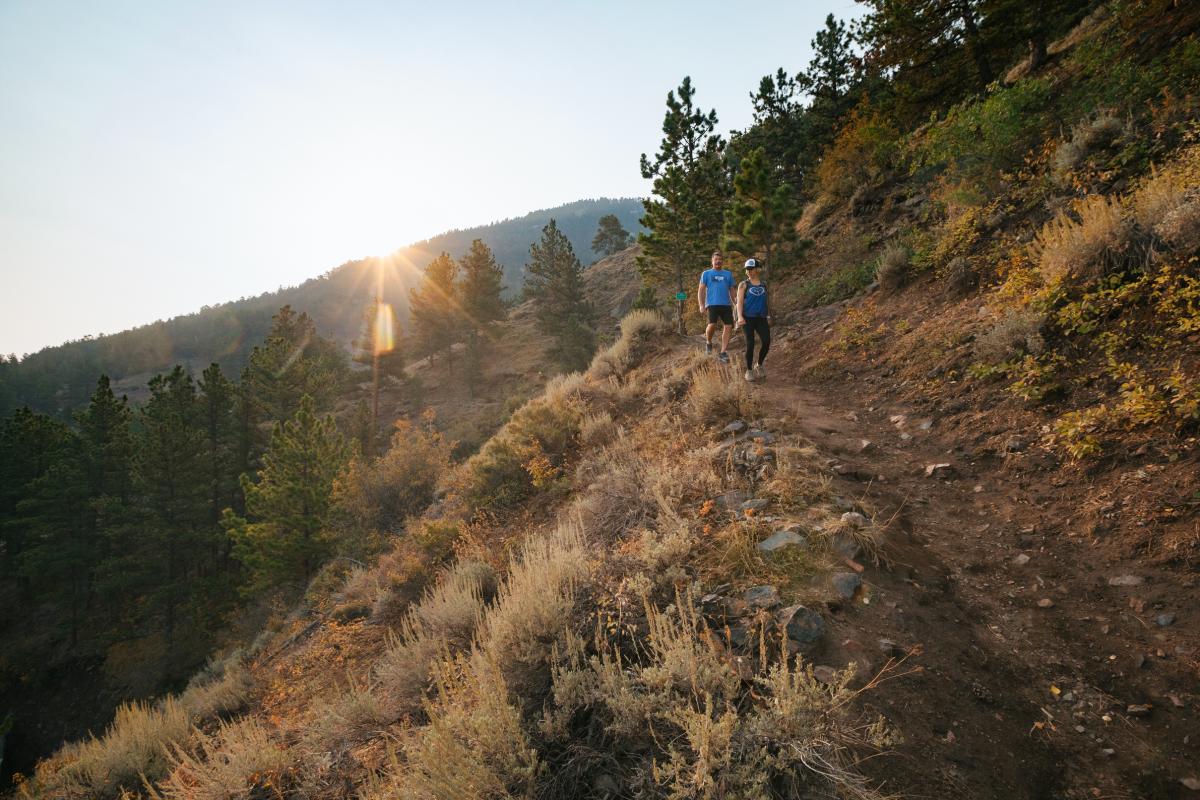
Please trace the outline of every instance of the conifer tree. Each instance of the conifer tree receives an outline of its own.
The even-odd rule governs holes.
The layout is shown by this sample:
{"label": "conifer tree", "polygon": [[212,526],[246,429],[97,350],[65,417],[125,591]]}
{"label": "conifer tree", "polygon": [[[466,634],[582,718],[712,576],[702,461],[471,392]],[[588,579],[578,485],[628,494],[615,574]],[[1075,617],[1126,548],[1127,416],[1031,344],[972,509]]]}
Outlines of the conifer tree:
{"label": "conifer tree", "polygon": [[530,247],[530,258],[525,267],[525,292],[535,303],[539,328],[555,340],[549,355],[566,370],[578,370],[586,367],[594,351],[593,312],[585,297],[582,267],[569,240],[558,228],[553,218],[543,230],[541,239]]}
{"label": "conifer tree", "polygon": [[770,279],[772,267],[780,245],[795,239],[795,224],[800,213],[791,188],[772,170],[762,148],[757,148],[741,161],[739,172],[734,178],[735,196],[725,214],[725,230],[728,247],[744,252],[756,254],[761,251],[765,254],[764,282]]}
{"label": "conifer tree", "polygon": [[347,462],[348,450],[332,416],[318,418],[312,398],[305,395],[293,419],[276,425],[256,483],[246,474],[241,479],[246,502],[246,519],[226,510],[222,523],[234,541],[234,555],[247,569],[250,579],[244,591],[251,594],[286,586],[295,586],[309,578],[331,552],[332,544],[324,531],[334,479]]}
{"label": "conifer tree", "polygon": [[[693,271],[698,275],[705,267],[712,249],[720,239],[723,209],[728,193],[728,182],[723,159],[726,142],[715,132],[717,121],[716,111],[703,112],[694,105],[694,91],[689,77],[685,77],[677,92],[669,91],[663,126],[664,137],[653,161],[644,154],[641,158],[642,177],[653,181],[653,197],[644,201],[644,215],[640,223],[648,230],[638,236],[643,252],[638,261],[643,279],[683,294]],[[684,331],[684,300],[678,300],[679,330]]]}
{"label": "conifer tree", "polygon": [[660,303],[658,299],[657,294],[652,286],[642,285],[636,298],[631,306],[631,309],[640,309],[656,311],[660,311]]}
{"label": "conifer tree", "polygon": [[452,366],[452,348],[454,343],[461,340],[458,280],[458,265],[444,251],[427,266],[420,284],[409,291],[410,336],[410,350],[414,359],[429,357],[431,362],[444,353]]}
{"label": "conifer tree", "polygon": [[9,577],[16,573],[26,541],[25,525],[17,517],[18,503],[29,494],[31,484],[46,473],[52,466],[65,457],[72,435],[66,425],[45,415],[34,413],[26,406],[14,412],[0,428],[0,578]]}
{"label": "conifer tree", "polygon": [[481,239],[475,239],[465,257],[460,261],[461,281],[459,288],[461,310],[463,314],[466,346],[464,369],[470,389],[474,393],[482,371],[482,361],[491,330],[495,323],[505,317],[506,311],[502,298],[503,270],[496,262],[493,253]]}
{"label": "conifer tree", "polygon": [[198,411],[199,424],[203,431],[203,450],[208,488],[209,519],[212,524],[218,524],[223,508],[235,506],[235,498],[240,489],[237,477],[240,473],[236,464],[237,436],[237,421],[236,417],[237,389],[225,376],[217,362],[205,369],[199,382]]}
{"label": "conifer tree", "polygon": [[140,571],[145,595],[138,612],[161,620],[169,665],[173,660],[181,609],[195,599],[192,594],[198,587],[193,580],[206,568],[211,568],[220,531],[212,522],[209,465],[205,458],[205,434],[193,379],[178,365],[170,373],[154,377],[149,384],[151,396],[140,410],[136,454],[137,493],[141,512],[135,538],[131,537],[113,563],[106,567],[107,584],[125,599],[139,593],[136,580]]}
{"label": "conifer tree", "polygon": [[598,229],[592,241],[592,250],[604,256],[610,256],[627,248],[632,244],[633,238],[622,225],[618,217],[614,214],[607,214],[600,217],[598,224]]}

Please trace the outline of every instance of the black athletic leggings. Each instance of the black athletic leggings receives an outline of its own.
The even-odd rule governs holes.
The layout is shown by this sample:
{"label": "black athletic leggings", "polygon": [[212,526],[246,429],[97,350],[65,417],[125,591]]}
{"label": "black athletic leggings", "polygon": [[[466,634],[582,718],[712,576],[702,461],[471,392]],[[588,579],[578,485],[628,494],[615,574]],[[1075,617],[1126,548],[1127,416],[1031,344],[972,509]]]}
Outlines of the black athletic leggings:
{"label": "black athletic leggings", "polygon": [[771,339],[770,328],[766,317],[745,317],[744,331],[746,342],[746,350],[745,357],[747,370],[753,369],[754,363],[755,333],[761,338],[761,346],[758,354],[757,363],[762,364],[769,350]]}

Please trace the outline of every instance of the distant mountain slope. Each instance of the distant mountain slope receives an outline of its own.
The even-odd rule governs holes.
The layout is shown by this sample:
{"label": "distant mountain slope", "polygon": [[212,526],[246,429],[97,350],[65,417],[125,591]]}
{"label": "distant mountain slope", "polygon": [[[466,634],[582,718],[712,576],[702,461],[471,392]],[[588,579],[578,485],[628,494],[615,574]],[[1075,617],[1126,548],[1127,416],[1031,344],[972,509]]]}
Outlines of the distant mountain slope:
{"label": "distant mountain slope", "polygon": [[[108,374],[119,388],[132,392],[143,386],[150,376],[179,362],[197,371],[215,360],[229,373],[240,371],[251,348],[265,337],[273,313],[286,304],[313,317],[320,332],[346,345],[357,335],[362,313],[375,285],[371,258],[346,262],[323,275],[292,287],[201,309],[195,313],[156,322],[115,334],[69,342],[15,360],[0,360],[0,417],[25,404],[41,412],[65,415],[85,402],[100,374]],[[477,237],[491,247],[504,270],[508,295],[519,293],[527,251],[552,217],[571,241],[584,265],[594,260],[590,245],[601,216],[614,213],[632,234],[640,230],[641,201],[635,198],[582,200],[482,226],[446,232],[396,252],[397,268],[385,275],[384,296],[405,316],[407,289],[414,285],[425,265],[443,250],[459,258]]]}

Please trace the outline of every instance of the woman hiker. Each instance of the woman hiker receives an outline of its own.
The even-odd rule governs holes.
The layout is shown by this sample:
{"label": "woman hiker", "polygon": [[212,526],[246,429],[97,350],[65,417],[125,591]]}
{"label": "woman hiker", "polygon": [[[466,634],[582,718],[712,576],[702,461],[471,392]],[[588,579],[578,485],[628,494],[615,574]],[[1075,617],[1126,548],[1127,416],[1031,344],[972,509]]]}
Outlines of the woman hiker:
{"label": "woman hiker", "polygon": [[[746,350],[745,357],[746,364],[745,381],[765,380],[766,375],[763,362],[769,350],[771,338],[768,313],[767,287],[761,280],[761,263],[752,257],[745,262],[746,279],[738,285],[736,305],[737,317],[736,327],[745,327]],[[756,334],[762,342],[755,362],[755,340]]]}

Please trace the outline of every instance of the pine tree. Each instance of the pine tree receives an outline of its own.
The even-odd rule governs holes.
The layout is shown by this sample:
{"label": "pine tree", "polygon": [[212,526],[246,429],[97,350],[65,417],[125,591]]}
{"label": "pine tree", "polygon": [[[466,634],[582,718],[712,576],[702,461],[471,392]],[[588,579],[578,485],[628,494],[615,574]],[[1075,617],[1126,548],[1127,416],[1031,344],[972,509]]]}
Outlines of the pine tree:
{"label": "pine tree", "polygon": [[294,587],[311,576],[331,551],[331,541],[323,534],[334,479],[348,461],[348,450],[331,415],[320,419],[316,414],[314,401],[305,395],[293,419],[276,425],[256,483],[247,475],[242,476],[242,487],[246,500],[246,519],[226,510],[222,523],[234,542],[234,555],[247,569],[250,577],[245,592],[256,593],[287,586]]}
{"label": "pine tree", "polygon": [[[642,177],[653,181],[653,197],[644,201],[644,215],[640,223],[648,230],[637,238],[644,251],[637,261],[644,280],[684,295],[689,273],[701,271],[721,234],[723,209],[728,193],[728,182],[724,162],[725,141],[714,132],[717,122],[716,111],[704,112],[694,106],[694,91],[689,77],[685,77],[678,90],[669,92],[663,126],[664,138],[654,159],[641,155]],[[684,331],[684,300],[678,300],[679,330]]]}
{"label": "pine tree", "polygon": [[725,214],[725,230],[728,246],[746,253],[765,253],[764,282],[770,279],[772,267],[780,245],[794,240],[799,210],[790,187],[769,166],[763,148],[752,151],[741,163],[738,174],[734,178],[735,197]]}
{"label": "pine tree", "polygon": [[630,234],[622,225],[618,217],[613,214],[607,214],[600,217],[598,224],[598,229],[592,241],[592,251],[605,256],[610,256],[627,248],[631,245],[633,240]]}
{"label": "pine tree", "polygon": [[426,267],[422,281],[409,291],[410,337],[410,350],[414,359],[429,357],[431,362],[438,356],[444,354],[452,366],[453,344],[461,340],[458,281],[458,266],[448,254],[443,252]]}
{"label": "pine tree", "polygon": [[475,239],[466,255],[460,262],[462,278],[459,288],[460,306],[463,314],[466,345],[464,370],[470,390],[474,393],[482,373],[482,361],[491,330],[496,322],[505,318],[506,311],[502,298],[503,270],[496,262],[493,253],[481,240]]}
{"label": "pine tree", "polygon": [[208,487],[209,519],[212,524],[218,524],[223,508],[235,506],[240,489],[237,477],[240,473],[236,460],[237,440],[237,389],[224,375],[219,365],[214,363],[205,369],[199,382],[198,411],[199,424],[203,431],[203,451]]}
{"label": "pine tree", "polygon": [[27,407],[22,407],[6,420],[0,430],[0,578],[8,578],[16,573],[26,541],[26,524],[18,519],[17,509],[20,501],[29,494],[31,484],[45,474],[66,455],[72,439],[72,433],[66,425],[45,415],[34,413]]}
{"label": "pine tree", "polygon": [[660,303],[657,294],[652,286],[642,285],[637,296],[630,309],[640,309],[656,311],[660,311]]}
{"label": "pine tree", "polygon": [[594,351],[593,312],[585,297],[582,266],[566,236],[558,228],[553,218],[543,230],[541,240],[530,247],[530,258],[525,267],[525,292],[535,303],[539,328],[555,340],[549,355],[566,370],[580,370],[587,366]]}
{"label": "pine tree", "polygon": [[126,541],[123,551],[107,569],[109,586],[120,587],[115,593],[126,598],[139,593],[136,586],[139,571],[146,595],[138,611],[160,621],[166,643],[168,666],[174,662],[176,635],[181,622],[180,610],[196,600],[197,578],[213,568],[220,531],[211,519],[210,465],[205,457],[206,433],[193,379],[178,365],[170,373],[154,377],[149,384],[151,397],[140,410],[136,454],[136,477],[140,512],[136,536]]}

